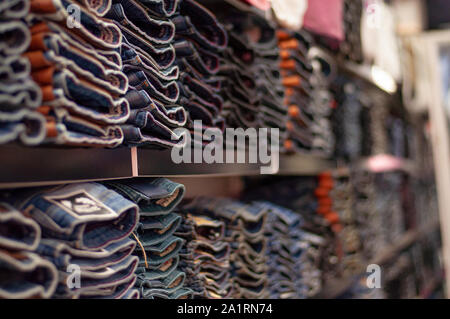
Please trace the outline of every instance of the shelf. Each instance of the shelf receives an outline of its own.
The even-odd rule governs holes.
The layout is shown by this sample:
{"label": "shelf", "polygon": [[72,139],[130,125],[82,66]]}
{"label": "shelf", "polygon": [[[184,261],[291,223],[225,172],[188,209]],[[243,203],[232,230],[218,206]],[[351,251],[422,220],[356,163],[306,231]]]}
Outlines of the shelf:
{"label": "shelf", "polygon": [[[242,176],[261,175],[261,166],[268,166],[261,163],[237,163],[225,164],[215,163],[211,164],[201,163],[185,163],[175,164],[172,160],[170,150],[164,151],[134,148],[101,149],[93,148],[24,147],[17,145],[0,146],[0,189],[39,186],[100,180],[132,178],[133,177],[189,177]],[[309,155],[280,155],[278,173],[286,175],[312,175],[317,174],[324,170],[329,170],[334,168],[333,162]]]}
{"label": "shelf", "polygon": [[[260,170],[261,164],[257,163],[213,163],[209,164],[205,163],[185,163],[175,164],[171,157],[171,151],[157,151],[146,149],[137,149],[137,168],[138,166],[137,176],[141,177],[174,176],[182,177],[211,176],[227,176],[256,175],[260,174]],[[191,152],[194,153],[195,149]]]}
{"label": "shelf", "polygon": [[65,148],[47,147],[24,147],[16,145],[0,146],[0,188],[11,188],[37,186],[88,181],[126,178],[132,175],[132,165],[130,149],[126,148],[110,149]]}
{"label": "shelf", "polygon": [[280,159],[279,170],[278,175],[316,175],[321,172],[328,170],[332,170],[336,169],[336,165],[334,161],[323,158],[316,156],[305,154],[295,154],[291,155],[280,155]]}

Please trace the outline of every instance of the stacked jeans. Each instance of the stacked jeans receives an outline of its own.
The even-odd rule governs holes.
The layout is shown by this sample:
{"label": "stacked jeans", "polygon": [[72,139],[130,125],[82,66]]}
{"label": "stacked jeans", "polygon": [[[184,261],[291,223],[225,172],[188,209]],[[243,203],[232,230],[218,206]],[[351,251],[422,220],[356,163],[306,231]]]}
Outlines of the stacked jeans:
{"label": "stacked jeans", "polygon": [[210,216],[216,219],[223,221],[226,225],[224,237],[230,246],[230,254],[231,268],[230,273],[234,283],[234,289],[233,298],[267,298],[269,295],[267,288],[268,283],[267,272],[266,248],[267,244],[264,232],[267,215],[267,209],[258,206],[254,206],[226,199],[200,197],[194,199],[191,203],[187,204],[184,208],[193,214]]}
{"label": "stacked jeans", "polygon": [[233,283],[230,273],[230,244],[224,240],[225,228],[224,222],[207,216],[193,215],[187,212],[183,212],[183,224],[176,234],[182,237],[186,240],[186,244],[180,256],[181,258],[180,265],[187,274],[187,286],[193,290],[195,298],[221,299],[233,296],[234,291]]}
{"label": "stacked jeans", "polygon": [[48,298],[52,296],[56,288],[58,277],[57,270],[53,264],[37,255],[35,251],[38,246],[41,239],[41,230],[38,224],[29,217],[14,208],[8,204],[1,202],[0,208],[0,298]]}
{"label": "stacked jeans", "polygon": [[[334,274],[334,277],[339,276],[346,278],[359,274],[364,270],[364,260],[362,256],[362,244],[359,232],[359,226],[356,218],[354,209],[355,201],[353,186],[348,176],[334,176],[328,173],[323,173],[319,176],[319,180],[325,181],[331,184],[332,189],[328,192],[328,197],[318,199],[319,207],[318,212],[324,214],[330,223],[334,222],[333,218],[339,221],[333,225],[335,232],[337,241],[339,242],[339,269],[337,269],[338,274]],[[330,211],[333,213],[328,213]]]}
{"label": "stacked jeans", "polygon": [[135,287],[141,292],[141,298],[148,299],[186,299],[192,297],[192,290],[184,287],[186,276],[185,272],[181,271],[179,265],[180,258],[179,254],[184,244],[184,239],[174,235],[180,225],[181,215],[172,212],[184,196],[185,189],[183,185],[171,181],[164,178],[135,181],[117,182],[107,182],[106,185],[128,198],[138,205],[141,217],[132,238],[138,243],[134,254],[139,257],[139,263],[136,271],[137,279]]}
{"label": "stacked jeans", "polygon": [[380,230],[384,228],[382,219],[376,204],[376,191],[374,179],[374,175],[367,172],[353,172],[350,177],[353,186],[354,198],[354,214],[358,226],[359,236],[363,245],[363,251],[364,257],[368,260],[370,260],[376,256],[386,245],[382,236]]}
{"label": "stacked jeans", "polygon": [[[255,51],[255,62],[252,66],[254,76],[256,80],[257,93],[260,97],[260,105],[257,114],[262,127],[267,128],[278,128],[280,131],[280,142],[284,141],[286,137],[286,123],[288,114],[287,107],[283,104],[284,94],[284,88],[282,84],[282,79],[279,67],[280,61],[279,49],[277,43],[276,30],[274,25],[270,24],[264,19],[262,19],[258,16],[252,16],[251,24],[256,26],[260,34],[260,38],[256,40],[250,35],[247,37],[252,40],[251,44]],[[247,32],[254,32],[253,27]]]}
{"label": "stacked jeans", "polygon": [[173,43],[175,32],[175,25],[170,21],[170,17],[176,12],[178,0],[112,0],[113,4],[106,17],[112,19],[122,32],[122,42],[120,48],[121,57],[123,62],[122,69],[128,79],[129,87],[125,97],[131,107],[130,116],[122,127],[124,134],[124,143],[131,146],[143,146],[160,149],[169,148],[175,145],[182,146],[182,134],[175,129],[186,125],[187,117],[184,107],[176,104],[181,91],[177,82],[179,78],[179,69],[175,62],[175,49]]}
{"label": "stacked jeans", "polygon": [[269,22],[256,16],[238,15],[233,17],[223,16],[223,22],[228,24],[229,46],[221,53],[221,64],[219,74],[222,79],[222,87],[221,93],[225,102],[223,113],[227,127],[254,128],[279,128],[280,142],[285,139],[285,124],[288,112],[283,104],[284,93],[278,68],[279,60],[279,53],[276,43],[275,29]]}
{"label": "stacked jeans", "polygon": [[130,115],[129,104],[123,96],[127,91],[128,79],[121,70],[122,64],[121,58],[117,51],[122,41],[122,35],[119,28],[103,17],[110,7],[110,0],[93,1],[81,0],[31,0],[30,13],[27,17],[30,25],[31,41],[28,51],[23,55],[30,61],[33,80],[39,85],[42,93],[42,102],[38,109],[46,118],[46,135],[45,142],[79,146],[114,147],[123,143],[123,133],[119,125],[127,120]]}
{"label": "stacked jeans", "polygon": [[334,84],[335,96],[338,107],[333,112],[334,135],[336,139],[335,156],[341,159],[352,161],[364,156],[369,156],[371,153],[371,131],[365,128],[370,127],[370,114],[369,101],[370,97],[367,93],[367,86],[360,82],[343,75],[339,75]]}
{"label": "stacked jeans", "polygon": [[36,145],[42,143],[46,134],[45,118],[40,113],[36,112],[36,108],[41,105],[42,94],[39,88],[30,77],[30,62],[22,55],[30,45],[31,39],[30,31],[24,20],[29,10],[30,5],[28,0],[19,0],[17,1],[3,1],[0,5],[0,119],[0,144],[2,144],[14,141],[18,141],[26,145]]}
{"label": "stacked jeans", "polygon": [[188,247],[190,241],[196,240],[195,226],[193,218],[189,215],[183,211],[180,211],[180,215],[182,215],[182,220],[179,227],[174,235],[181,237],[185,240],[185,244],[182,248],[179,255],[180,255],[179,269],[186,274],[185,286],[190,288],[192,290],[193,298],[203,298],[206,296],[206,292],[205,283],[200,279],[199,272],[199,268],[194,266],[194,257],[193,253],[192,248]]}
{"label": "stacked jeans", "polygon": [[36,189],[14,190],[14,196],[10,196],[9,200],[16,207],[38,223],[42,232],[42,237],[36,249],[38,254],[55,265],[58,271],[56,290],[52,297],[59,298],[137,298],[140,293],[132,288],[136,280],[135,272],[139,259],[131,254],[136,244],[128,237],[135,227],[139,218],[137,206],[117,193],[98,183],[83,183],[78,184]]}
{"label": "stacked jeans", "polygon": [[309,244],[302,239],[303,235],[301,229],[302,219],[300,215],[288,209],[280,207],[268,202],[255,202],[254,205],[259,205],[267,207],[269,209],[267,226],[265,232],[268,244],[267,252],[268,272],[268,287],[270,294],[270,298],[277,299],[293,299],[306,298],[307,294],[307,286],[304,281],[311,279],[302,272],[306,267],[309,260],[304,258],[307,256],[306,250]]}
{"label": "stacked jeans", "polygon": [[326,72],[330,72],[331,65],[325,59],[310,52],[312,40],[306,32],[298,33],[280,29],[277,33],[281,59],[280,66],[282,73],[286,97],[284,103],[288,106],[289,119],[286,123],[288,135],[283,145],[287,152],[307,152],[326,156],[330,156],[334,148],[334,139],[330,131],[331,126],[328,118],[331,114],[333,100],[329,91]]}
{"label": "stacked jeans", "polygon": [[[296,289],[297,296],[302,297],[311,297],[316,295],[321,291],[323,277],[328,273],[335,273],[336,247],[334,240],[335,236],[330,226],[330,222],[324,218],[318,212],[320,205],[316,197],[316,189],[319,189],[318,185],[317,177],[276,177],[269,183],[262,185],[260,180],[256,179],[255,180],[249,179],[245,190],[242,196],[243,200],[257,202],[263,199],[271,204],[274,212],[281,207],[291,210],[297,214],[300,222],[294,233],[294,242],[300,243],[304,250],[300,259],[296,272],[301,274],[302,279]],[[286,298],[291,298],[291,294],[286,294]],[[272,233],[269,226],[268,234]],[[269,218],[269,225],[273,225],[270,222],[271,218]],[[268,208],[272,208],[269,204]]]}
{"label": "stacked jeans", "polygon": [[374,181],[376,190],[375,196],[375,204],[380,215],[384,226],[381,232],[387,245],[389,245],[397,241],[405,231],[403,211],[403,203],[402,203],[404,176],[402,172],[387,172],[385,173],[377,174]]}
{"label": "stacked jeans", "polygon": [[[171,19],[176,28],[175,42],[176,62],[180,69],[180,77],[179,82],[180,94],[178,102],[189,112],[187,127],[193,135],[209,128],[215,128],[224,131],[224,120],[220,115],[223,105],[223,100],[218,93],[221,88],[221,82],[217,75],[219,68],[219,54],[227,45],[228,38],[223,26],[219,23],[213,13],[202,6],[194,0],[180,0],[177,13]],[[201,121],[201,126],[194,123],[196,121]],[[193,143],[198,143],[196,138]]]}

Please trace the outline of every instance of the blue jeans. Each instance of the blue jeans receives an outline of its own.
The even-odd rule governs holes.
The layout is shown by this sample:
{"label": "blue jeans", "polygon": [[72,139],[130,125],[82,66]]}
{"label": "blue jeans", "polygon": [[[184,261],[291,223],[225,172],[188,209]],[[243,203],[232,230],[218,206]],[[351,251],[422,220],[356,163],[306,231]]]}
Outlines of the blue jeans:
{"label": "blue jeans", "polygon": [[40,224],[44,238],[53,238],[68,242],[73,246],[82,249],[99,249],[127,237],[134,229],[138,221],[139,212],[136,205],[115,192],[98,183],[81,183],[50,188],[44,193],[40,190],[25,190],[21,193],[17,192],[13,200],[21,211],[29,211],[31,217]]}

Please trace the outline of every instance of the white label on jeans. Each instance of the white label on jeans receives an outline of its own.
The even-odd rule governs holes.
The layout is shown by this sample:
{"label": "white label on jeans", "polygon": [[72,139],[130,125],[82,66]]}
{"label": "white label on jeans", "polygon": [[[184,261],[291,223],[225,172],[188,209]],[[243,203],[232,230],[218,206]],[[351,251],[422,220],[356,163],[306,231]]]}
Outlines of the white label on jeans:
{"label": "white label on jeans", "polygon": [[73,215],[78,218],[81,217],[100,216],[105,217],[109,216],[113,217],[117,217],[117,213],[84,191],[81,190],[76,192],[62,195],[44,196],[44,200],[45,199],[63,209],[67,212]]}

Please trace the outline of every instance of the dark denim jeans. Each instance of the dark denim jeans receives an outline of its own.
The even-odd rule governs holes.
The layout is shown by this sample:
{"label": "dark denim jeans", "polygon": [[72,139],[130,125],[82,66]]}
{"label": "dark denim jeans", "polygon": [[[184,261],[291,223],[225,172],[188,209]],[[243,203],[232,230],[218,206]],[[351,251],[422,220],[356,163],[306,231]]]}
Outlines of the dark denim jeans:
{"label": "dark denim jeans", "polygon": [[127,237],[133,230],[137,224],[139,215],[137,206],[117,193],[98,183],[82,183],[44,189],[31,189],[16,193],[12,200],[19,209],[28,212],[32,218],[40,224],[44,238],[52,238],[67,242],[74,247],[81,249],[99,249]]}

